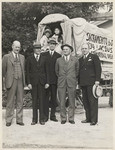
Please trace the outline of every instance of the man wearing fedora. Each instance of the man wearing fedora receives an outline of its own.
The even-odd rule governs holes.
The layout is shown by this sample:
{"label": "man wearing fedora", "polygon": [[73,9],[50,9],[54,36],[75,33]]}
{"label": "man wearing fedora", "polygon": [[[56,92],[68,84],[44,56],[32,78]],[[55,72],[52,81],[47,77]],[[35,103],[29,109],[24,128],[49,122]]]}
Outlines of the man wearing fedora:
{"label": "man wearing fedora", "polygon": [[[19,125],[24,126],[23,119],[23,95],[25,83],[25,69],[24,71],[25,65],[25,59],[23,55],[19,54],[21,47],[21,45],[19,41],[14,41],[12,45],[12,52],[8,54],[4,55],[3,60],[2,71],[3,77],[5,80],[5,87],[7,90],[7,98],[6,115],[6,126],[11,126],[14,113],[14,110],[16,106],[16,123]],[[16,95],[16,100],[15,98]]]}
{"label": "man wearing fedora", "polygon": [[99,58],[96,54],[92,54],[89,52],[89,48],[87,43],[83,43],[82,47],[82,51],[83,55],[79,60],[79,66],[80,64],[79,71],[79,84],[82,90],[83,97],[83,101],[86,117],[86,119],[81,122],[84,123],[90,123],[90,125],[95,125],[98,121],[98,101],[97,97],[94,96],[93,93],[92,89],[94,85],[97,86],[99,85],[101,77],[101,66]]}
{"label": "man wearing fedora", "polygon": [[75,124],[74,118],[75,102],[75,94],[77,83],[78,74],[79,68],[79,63],[78,59],[74,56],[71,55],[72,51],[73,51],[73,47],[67,44],[63,45],[61,47],[63,51],[63,56],[57,59],[55,68],[56,74],[58,77],[58,94],[60,102],[60,110],[61,124],[65,124],[67,120],[66,107],[65,105],[66,101],[66,93],[68,93],[69,101],[68,118],[69,123],[74,124]]}
{"label": "man wearing fedora", "polygon": [[55,71],[55,66],[56,60],[60,57],[62,56],[59,53],[55,52],[55,48],[57,43],[55,39],[56,38],[50,38],[49,41],[49,51],[44,53],[44,56],[45,54],[47,60],[46,61],[46,62],[49,67],[49,87],[46,91],[46,101],[47,99],[45,107],[45,113],[47,117],[47,118],[46,122],[48,120],[49,116],[49,107],[51,107],[50,120],[57,122],[58,120],[57,121],[55,113],[56,111],[56,107],[58,106],[57,103],[57,77]]}
{"label": "man wearing fedora", "polygon": [[36,42],[33,46],[34,52],[30,57],[28,57],[26,65],[27,83],[28,87],[31,91],[32,97],[32,102],[33,116],[31,125],[33,125],[37,124],[38,120],[38,103],[39,105],[39,123],[42,125],[46,124],[45,123],[45,116],[44,111],[45,99],[45,95],[46,91],[45,91],[49,86],[49,73],[46,61],[45,56],[42,55],[41,50],[41,46],[40,44]]}
{"label": "man wearing fedora", "polygon": [[49,49],[48,45],[48,41],[52,33],[53,32],[49,29],[45,29],[44,33],[41,39],[40,40],[41,47],[42,51],[43,52],[47,51]]}

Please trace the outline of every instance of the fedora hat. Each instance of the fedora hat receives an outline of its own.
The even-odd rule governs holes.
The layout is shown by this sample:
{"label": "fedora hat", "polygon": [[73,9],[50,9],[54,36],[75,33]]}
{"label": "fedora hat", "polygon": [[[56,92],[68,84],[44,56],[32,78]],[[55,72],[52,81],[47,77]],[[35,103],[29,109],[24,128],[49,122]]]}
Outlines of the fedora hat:
{"label": "fedora hat", "polygon": [[103,90],[102,86],[99,85],[97,86],[94,84],[92,89],[93,95],[95,98],[98,98],[102,96],[103,94]]}
{"label": "fedora hat", "polygon": [[45,31],[44,29],[44,34],[48,33],[46,32],[50,33],[51,36],[52,32],[50,29],[46,29]]}
{"label": "fedora hat", "polygon": [[56,39],[52,37],[52,39],[51,37],[48,41],[48,43],[52,43],[57,44]]}
{"label": "fedora hat", "polygon": [[65,46],[66,46],[70,48],[72,53],[73,49],[73,47],[68,44],[65,44],[61,46],[62,51]]}
{"label": "fedora hat", "polygon": [[34,48],[41,48],[41,44],[36,42],[34,42],[33,47]]}

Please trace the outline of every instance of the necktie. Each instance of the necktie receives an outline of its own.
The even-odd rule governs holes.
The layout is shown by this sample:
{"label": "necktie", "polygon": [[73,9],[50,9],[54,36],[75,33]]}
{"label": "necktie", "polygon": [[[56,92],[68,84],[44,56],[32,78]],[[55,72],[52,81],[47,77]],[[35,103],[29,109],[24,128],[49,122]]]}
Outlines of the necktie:
{"label": "necktie", "polygon": [[66,62],[68,62],[68,57],[66,55],[65,58]]}
{"label": "necktie", "polygon": [[39,56],[38,58],[39,55],[36,55],[36,61],[40,60],[39,59]]}
{"label": "necktie", "polygon": [[83,57],[84,61],[86,59],[86,55],[84,55]]}
{"label": "necktie", "polygon": [[16,61],[18,61],[18,54],[15,54]]}
{"label": "necktie", "polygon": [[51,52],[51,58],[53,56],[53,52]]}

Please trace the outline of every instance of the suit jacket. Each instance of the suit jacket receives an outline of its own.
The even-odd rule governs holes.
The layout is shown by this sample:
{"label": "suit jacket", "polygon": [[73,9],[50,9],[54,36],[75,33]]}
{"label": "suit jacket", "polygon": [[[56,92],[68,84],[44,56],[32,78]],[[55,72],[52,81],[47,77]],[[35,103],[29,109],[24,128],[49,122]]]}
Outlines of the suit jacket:
{"label": "suit jacket", "polygon": [[101,77],[101,64],[98,56],[94,54],[89,53],[89,54],[85,60],[84,60],[82,56],[79,60],[79,66],[80,64],[79,71],[79,84],[82,86],[92,85],[96,82],[94,81],[100,81]]}
{"label": "suit jacket", "polygon": [[43,85],[45,85],[47,82],[49,85],[49,75],[48,66],[46,62],[46,57],[41,54],[38,63],[36,60],[34,54],[33,54],[27,58],[26,67],[26,74],[27,80],[26,78],[27,84],[37,85],[39,82]]}
{"label": "suit jacket", "polygon": [[77,83],[78,74],[79,68],[79,62],[77,58],[73,56],[70,56],[70,58],[69,63],[68,61],[67,63],[63,57],[57,59],[55,68],[56,74],[58,77],[58,87],[68,86],[69,87],[76,87]]}
{"label": "suit jacket", "polygon": [[54,53],[52,57],[49,52],[50,51],[44,53],[45,57],[46,55],[46,60],[48,65],[49,71],[49,83],[52,84],[57,84],[57,78],[56,74],[55,69],[56,60],[60,57],[62,56],[58,53],[54,51]]}
{"label": "suit jacket", "polygon": [[[2,64],[3,62],[2,67],[2,74],[4,78],[5,76],[5,80],[6,88],[10,88],[12,85],[14,78],[14,57],[12,53],[12,52],[9,54],[7,54],[3,56],[3,59]],[[25,87],[25,59],[23,55],[19,54],[19,56],[22,72],[23,84]]]}

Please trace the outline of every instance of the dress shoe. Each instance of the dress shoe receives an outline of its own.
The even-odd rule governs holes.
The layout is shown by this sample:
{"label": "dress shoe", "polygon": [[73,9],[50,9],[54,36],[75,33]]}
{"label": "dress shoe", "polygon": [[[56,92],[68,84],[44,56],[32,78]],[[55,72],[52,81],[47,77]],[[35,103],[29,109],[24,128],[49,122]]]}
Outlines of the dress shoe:
{"label": "dress shoe", "polygon": [[65,121],[61,121],[61,124],[65,124],[67,122]]}
{"label": "dress shoe", "polygon": [[8,127],[11,126],[11,125],[10,121],[9,123],[6,123],[7,128]]}
{"label": "dress shoe", "polygon": [[15,124],[21,125],[19,126],[24,126],[24,123],[22,122],[18,122]]}
{"label": "dress shoe", "polygon": [[33,125],[38,124],[36,122],[32,122],[31,125]]}
{"label": "dress shoe", "polygon": [[41,125],[45,125],[45,122],[41,121],[40,123]]}
{"label": "dress shoe", "polygon": [[98,123],[94,122],[91,122],[90,125],[96,125]]}
{"label": "dress shoe", "polygon": [[44,122],[47,122],[48,120],[48,118],[44,119]]}
{"label": "dress shoe", "polygon": [[69,121],[69,123],[74,124],[75,124],[75,121]]}
{"label": "dress shoe", "polygon": [[91,121],[87,120],[84,120],[80,122],[84,123],[89,123]]}
{"label": "dress shoe", "polygon": [[55,118],[50,118],[51,121],[57,122],[59,121]]}

